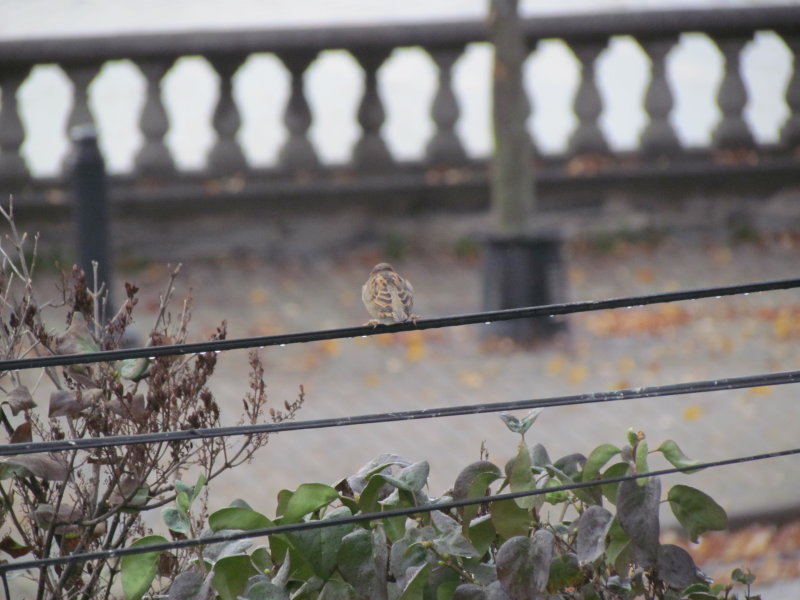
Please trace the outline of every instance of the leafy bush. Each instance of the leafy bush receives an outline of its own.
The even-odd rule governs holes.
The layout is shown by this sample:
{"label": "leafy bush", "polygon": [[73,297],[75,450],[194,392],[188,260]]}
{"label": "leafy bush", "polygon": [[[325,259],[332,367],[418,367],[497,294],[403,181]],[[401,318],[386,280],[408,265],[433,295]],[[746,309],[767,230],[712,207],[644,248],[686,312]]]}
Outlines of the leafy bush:
{"label": "leafy bush", "polygon": [[[215,439],[81,450],[55,454],[33,454],[4,457],[0,462],[0,559],[61,556],[68,554],[122,548],[149,532],[142,519],[143,513],[173,502],[183,505],[188,491],[172,483],[179,473],[193,466],[206,482],[248,460],[267,440],[263,434],[236,439]],[[214,352],[188,356],[140,359],[0,374],[0,427],[12,443],[111,436],[219,426],[220,410],[207,385],[217,363]],[[15,229],[11,208],[0,210],[11,228],[6,247],[0,247],[0,354],[7,360],[36,355],[85,353],[119,348],[134,315],[138,288],[125,284],[126,299],[115,315],[106,316],[105,290],[76,268],[63,278],[60,304],[41,303],[35,298],[33,280],[36,264],[36,244]],[[108,598],[115,594],[121,559],[113,557],[87,565],[79,564],[43,569],[29,575],[35,582],[37,599]],[[186,298],[174,319],[169,310],[178,269],[174,268],[146,342],[150,347],[187,341],[192,299]],[[267,405],[261,361],[256,353],[250,355],[250,391],[244,401],[241,423],[264,422]],[[159,573],[174,575],[184,569],[194,554],[178,552],[159,565]],[[65,327],[54,329],[45,322],[45,311],[59,308],[66,313]],[[268,410],[274,421],[293,417],[302,404],[302,394],[296,402],[286,404],[286,411]],[[184,524],[188,535],[205,519],[202,497],[195,506],[197,523]],[[224,322],[212,337],[222,339],[226,334]],[[190,492],[195,501],[203,485]]]}
{"label": "leafy bush", "polygon": [[[357,599],[513,600],[532,599],[680,599],[699,600],[731,598],[731,586],[713,585],[681,547],[659,543],[660,478],[652,476],[565,491],[557,488],[569,484],[650,472],[647,459],[654,451],[688,474],[698,471],[674,441],[666,441],[650,452],[644,434],[629,431],[622,447],[604,443],[586,455],[572,454],[553,461],[541,444],[527,445],[523,437],[539,413],[533,413],[522,419],[503,414],[507,427],[523,436],[515,454],[502,469],[485,459],[469,464],[458,476],[451,490],[437,499],[424,494],[430,466],[424,461],[413,463],[397,455],[383,454],[334,486],[312,483],[278,493],[277,517],[270,519],[240,500],[210,515],[205,535],[316,521],[321,522],[409,507],[425,508],[413,518],[393,515],[361,522],[272,534],[266,546],[251,540],[225,541],[205,546],[192,568],[175,579],[170,590],[169,600]],[[685,485],[674,485],[666,495],[671,510],[693,540],[706,531],[726,528],[725,511],[705,493]],[[158,553],[128,557],[122,568],[139,574],[135,588],[144,591],[155,576]],[[178,483],[188,499],[165,511],[165,521],[178,536],[185,532],[181,523],[190,518],[190,487]],[[435,509],[446,501],[488,497],[482,502],[456,508]],[[540,493],[509,499],[493,499],[507,491]],[[753,580],[739,572],[737,580],[748,585]],[[144,592],[127,596],[138,600]]]}

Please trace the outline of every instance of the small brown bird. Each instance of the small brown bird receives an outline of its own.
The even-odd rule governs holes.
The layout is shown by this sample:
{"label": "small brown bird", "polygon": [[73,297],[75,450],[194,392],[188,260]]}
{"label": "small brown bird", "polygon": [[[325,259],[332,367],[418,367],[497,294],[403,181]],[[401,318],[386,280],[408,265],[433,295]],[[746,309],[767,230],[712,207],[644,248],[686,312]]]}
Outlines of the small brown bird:
{"label": "small brown bird", "polygon": [[392,266],[387,263],[379,263],[372,270],[367,281],[362,288],[362,300],[369,313],[373,318],[366,324],[374,327],[380,324],[388,324],[405,322],[410,320],[414,322],[420,317],[412,313],[413,303],[413,288],[411,284],[396,272]]}

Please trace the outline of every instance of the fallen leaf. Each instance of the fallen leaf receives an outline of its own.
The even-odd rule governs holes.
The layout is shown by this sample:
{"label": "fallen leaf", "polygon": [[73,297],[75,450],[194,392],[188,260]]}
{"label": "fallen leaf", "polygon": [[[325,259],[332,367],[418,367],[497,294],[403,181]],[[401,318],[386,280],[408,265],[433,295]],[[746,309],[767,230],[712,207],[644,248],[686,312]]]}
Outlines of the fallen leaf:
{"label": "fallen leaf", "polygon": [[573,365],[569,371],[568,380],[572,383],[581,383],[587,378],[588,374],[588,368],[584,365]]}
{"label": "fallen leaf", "polygon": [[613,390],[622,390],[627,389],[631,387],[631,381],[624,379],[620,379],[615,382],[612,387]]}
{"label": "fallen leaf", "polygon": [[373,387],[377,387],[380,383],[381,379],[380,376],[375,373],[369,373],[364,376],[364,383],[368,386]]}
{"label": "fallen leaf", "polygon": [[546,372],[552,375],[556,375],[560,374],[564,371],[567,362],[565,358],[561,356],[557,356],[552,358],[547,361],[546,366]]}
{"label": "fallen leaf", "polygon": [[459,376],[459,380],[461,384],[467,387],[473,388],[477,388],[481,387],[484,383],[484,379],[482,375],[473,371],[462,371]]}
{"label": "fallen leaf", "polygon": [[689,421],[694,421],[700,418],[704,412],[702,408],[696,405],[692,405],[684,409],[683,414],[684,420]]}
{"label": "fallen leaf", "polygon": [[642,283],[649,283],[654,280],[655,276],[653,269],[649,267],[642,267],[637,271],[636,276],[637,280]]}
{"label": "fallen leaf", "polygon": [[749,389],[749,393],[752,395],[765,396],[772,394],[773,390],[773,386],[758,386]]}
{"label": "fallen leaf", "polygon": [[249,301],[251,305],[257,306],[261,306],[267,303],[269,297],[268,293],[265,288],[261,287],[255,287],[250,290],[248,296]]}
{"label": "fallen leaf", "polygon": [[341,352],[339,341],[335,339],[331,339],[322,341],[321,345],[323,352],[329,356],[338,356]]}

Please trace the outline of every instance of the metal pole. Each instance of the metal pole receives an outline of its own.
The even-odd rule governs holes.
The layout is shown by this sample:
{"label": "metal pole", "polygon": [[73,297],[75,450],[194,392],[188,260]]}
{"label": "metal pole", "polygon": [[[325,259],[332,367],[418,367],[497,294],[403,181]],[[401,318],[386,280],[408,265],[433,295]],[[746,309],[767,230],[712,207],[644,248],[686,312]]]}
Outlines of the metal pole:
{"label": "metal pole", "polygon": [[82,125],[72,128],[70,133],[73,144],[73,150],[70,158],[69,173],[73,195],[73,227],[77,260],[77,265],[86,272],[89,284],[93,284],[93,260],[98,263],[98,284],[104,284],[108,294],[106,308],[107,314],[113,314],[110,291],[111,287],[111,257],[109,247],[109,228],[105,164],[97,144],[97,133],[93,125]]}

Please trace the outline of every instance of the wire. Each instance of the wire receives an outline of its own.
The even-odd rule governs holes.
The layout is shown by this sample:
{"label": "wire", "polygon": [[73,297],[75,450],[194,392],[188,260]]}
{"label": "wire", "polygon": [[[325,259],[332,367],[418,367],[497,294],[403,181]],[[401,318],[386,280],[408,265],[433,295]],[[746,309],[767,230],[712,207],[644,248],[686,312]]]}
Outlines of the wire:
{"label": "wire", "polygon": [[333,339],[350,338],[413,330],[420,330],[537,317],[542,317],[653,304],[796,288],[800,287],[800,278],[795,278],[737,285],[697,289],[627,297],[490,311],[445,317],[435,318],[375,327],[363,326],[268,336],[220,340],[173,345],[111,350],[78,354],[32,357],[0,361],[0,372],[55,366],[115,361],[136,358],[153,358],[161,356],[193,354],[259,347],[294,344]]}
{"label": "wire", "polygon": [[131,435],[20,443],[0,445],[0,456],[7,456],[131,445],[181,441],[221,437],[276,433],[290,431],[446,417],[549,407],[586,404],[667,396],[796,383],[800,382],[800,370],[793,371],[647,387],[515,401],[422,409],[303,421],[291,421],[224,427],[155,432]]}
{"label": "wire", "polygon": [[251,538],[366,522],[376,520],[458,508],[466,506],[571,490],[651,477],[656,477],[689,471],[726,466],[800,454],[800,448],[786,450],[695,464],[688,468],[672,468],[585,482],[576,482],[559,486],[479,497],[447,501],[420,506],[392,509],[375,513],[365,513],[344,518],[317,520],[206,536],[201,538],[191,538],[144,546],[110,550],[105,550],[41,559],[0,564],[0,576],[10,571],[38,568],[61,564],[74,563],[146,553],[159,552]]}

